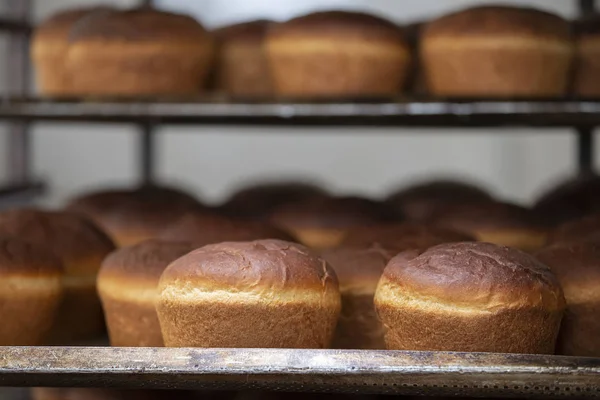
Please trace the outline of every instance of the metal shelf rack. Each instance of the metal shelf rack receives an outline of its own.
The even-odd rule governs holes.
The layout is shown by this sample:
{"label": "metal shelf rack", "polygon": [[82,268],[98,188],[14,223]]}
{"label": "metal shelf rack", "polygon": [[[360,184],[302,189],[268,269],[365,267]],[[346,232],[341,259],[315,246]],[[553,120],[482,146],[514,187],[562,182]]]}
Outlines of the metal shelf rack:
{"label": "metal shelf rack", "polygon": [[309,391],[357,394],[386,394],[509,398],[513,397],[549,399],[571,397],[600,398],[600,359],[534,355],[521,355],[476,353],[328,350],[140,348],[82,347],[78,348],[24,347],[3,349],[0,353],[0,386],[119,387],[155,389]]}
{"label": "metal shelf rack", "polygon": [[[600,359],[551,356],[426,352],[253,349],[192,349],[81,347],[7,347],[0,349],[0,386],[107,386],[136,388],[227,389],[250,389],[415,395],[560,398],[569,397],[600,398]],[[11,123],[8,159],[12,185],[0,190],[0,207],[6,199],[18,201],[39,195],[45,186],[32,180],[29,131],[30,123],[36,121],[82,121],[134,123],[140,130],[140,177],[147,182],[153,179],[154,151],[153,146],[154,127],[160,123],[263,124],[421,126],[498,126],[573,127],[578,136],[578,155],[580,170],[591,170],[593,165],[593,129],[600,124],[600,100],[587,100],[451,101],[408,99],[380,102],[300,103],[296,102],[254,103],[211,98],[165,101],[134,101],[66,100],[56,101],[28,98],[30,70],[28,50],[30,0],[8,0],[15,17],[0,19],[0,32],[9,33],[11,57],[7,58],[11,95],[0,101],[0,119]],[[578,0],[583,15],[594,10],[594,0]]]}

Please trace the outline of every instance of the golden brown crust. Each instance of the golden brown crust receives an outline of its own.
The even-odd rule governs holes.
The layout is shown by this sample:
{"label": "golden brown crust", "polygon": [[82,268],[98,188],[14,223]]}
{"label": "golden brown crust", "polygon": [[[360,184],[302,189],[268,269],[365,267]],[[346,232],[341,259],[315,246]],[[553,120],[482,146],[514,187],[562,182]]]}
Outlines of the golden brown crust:
{"label": "golden brown crust", "polygon": [[95,276],[104,256],[113,250],[114,246],[108,236],[87,219],[70,212],[58,212],[42,211],[31,209],[16,209],[0,213],[0,234],[18,237],[33,244],[44,247],[50,250],[61,259],[67,276]]}
{"label": "golden brown crust", "polygon": [[63,344],[101,334],[103,325],[102,312],[95,288],[96,276],[103,258],[115,248],[112,241],[90,221],[74,213],[41,211],[30,209],[17,209],[0,213],[0,235],[12,235],[52,251],[62,262],[65,272],[61,280],[65,290],[55,321],[49,334],[49,342]]}
{"label": "golden brown crust", "polygon": [[168,242],[157,240],[149,240],[136,245],[115,250],[104,259],[98,278],[99,280],[106,278],[132,280],[142,280],[145,282],[155,282],[157,285],[160,277],[164,270],[171,262],[195,249],[191,244],[182,242]]}
{"label": "golden brown crust", "polygon": [[555,243],[585,241],[600,242],[600,213],[595,213],[585,217],[566,222],[558,226],[549,236],[549,243]]}
{"label": "golden brown crust", "polygon": [[35,29],[33,39],[34,43],[41,40],[57,40],[62,42],[66,42],[73,26],[75,24],[82,19],[94,14],[107,12],[111,9],[107,7],[91,7],[89,8],[84,8],[70,9],[53,15],[44,21]]}
{"label": "golden brown crust", "polygon": [[172,263],[164,272],[160,281],[161,289],[173,282],[186,282],[200,285],[205,290],[214,291],[218,290],[259,292],[265,290],[269,292],[302,289],[314,290],[318,293],[325,287],[333,286],[338,287],[337,278],[325,261],[312,253],[302,245],[280,240],[269,239],[249,242],[227,242],[208,245],[191,252]]}
{"label": "golden brown crust", "polygon": [[484,201],[484,202],[461,204],[452,204],[444,207],[431,217],[431,221],[437,225],[449,229],[453,229],[459,232],[474,233],[480,230],[511,229],[545,230],[543,224],[532,211],[524,207],[508,203],[494,202]]}
{"label": "golden brown crust", "polygon": [[402,46],[407,46],[401,28],[388,20],[364,13],[341,11],[323,11],[309,14],[295,18],[283,23],[272,25],[268,35],[270,39],[278,39],[309,38],[314,37],[321,38],[326,37],[347,40],[386,41]]}
{"label": "golden brown crust", "polygon": [[162,232],[160,238],[167,241],[186,241],[194,244],[194,246],[199,247],[216,243],[234,241],[247,241],[265,239],[278,239],[290,241],[295,241],[294,238],[287,233],[267,223],[258,221],[239,220],[215,215],[208,214],[190,213],[177,221]]}
{"label": "golden brown crust", "polygon": [[356,197],[336,197],[319,196],[283,205],[273,210],[269,220],[276,225],[286,229],[294,230],[296,228],[342,228],[346,229],[350,227],[373,225],[386,221],[389,216],[385,207],[374,201]]}
{"label": "golden brown crust", "polygon": [[343,12],[317,12],[271,27],[267,36],[266,45],[270,68],[273,74],[274,90],[277,95],[296,98],[360,98],[393,96],[402,90],[410,68],[411,58],[409,47],[400,28],[389,22],[376,17],[359,13]]}
{"label": "golden brown crust", "polygon": [[171,262],[193,250],[191,244],[172,242],[163,242],[155,240],[150,240],[131,247],[122,248],[110,254],[104,261],[98,276],[98,292],[101,298],[110,338],[111,345],[125,347],[159,347],[164,345],[158,319],[155,308],[155,302],[158,295],[157,287],[161,275]]}
{"label": "golden brown crust", "polygon": [[59,258],[53,253],[45,247],[22,240],[21,238],[5,236],[0,238],[0,275],[5,276],[42,277],[47,276],[54,277],[63,275],[63,267]]}
{"label": "golden brown crust", "polygon": [[31,394],[32,400],[156,400],[172,398],[159,392],[139,390],[124,390],[102,389],[72,388],[33,388]]}
{"label": "golden brown crust", "polygon": [[556,278],[547,267],[528,254],[518,250],[486,243],[469,242],[461,243],[442,244],[429,249],[407,262],[404,258],[392,259],[383,274],[387,280],[409,291],[413,291],[422,297],[434,297],[440,301],[460,306],[477,307],[483,309],[491,309],[497,307],[513,308],[526,307],[536,307],[555,310],[564,306],[562,292]]}
{"label": "golden brown crust", "polygon": [[529,37],[551,40],[569,41],[571,37],[571,32],[569,24],[566,20],[556,15],[544,11],[528,8],[501,6],[479,6],[456,12],[437,19],[425,25],[423,32],[424,40],[435,38],[442,38],[446,39],[488,37],[492,36]]}
{"label": "golden brown crust", "polygon": [[562,324],[558,344],[558,353],[575,356],[600,357],[600,344],[597,339],[600,335],[600,322],[598,318],[600,311],[600,294],[597,289],[597,283],[600,279],[600,244],[586,242],[582,243],[555,244],[542,250],[536,254],[537,258],[550,267],[557,277],[564,291],[567,304],[567,309]]}
{"label": "golden brown crust", "polygon": [[206,246],[178,259],[167,268],[161,278],[159,286],[160,295],[157,310],[166,346],[182,347],[263,347],[322,348],[329,345],[340,310],[340,301],[337,280],[334,273],[324,260],[314,255],[302,246],[278,240],[263,240],[252,242],[224,243]]}
{"label": "golden brown crust", "polygon": [[63,270],[60,260],[52,253],[44,247],[34,245],[17,238],[7,237],[0,237],[0,244],[0,312],[0,319],[10,322],[0,324],[0,346],[29,346],[42,344],[53,322],[63,294],[63,289],[61,281]]}
{"label": "golden brown crust", "polygon": [[414,185],[401,189],[393,193],[387,198],[386,203],[395,210],[402,216],[413,221],[427,221],[440,208],[445,206],[450,203],[481,202],[492,199],[491,195],[483,189],[471,184],[449,180],[435,180]]}
{"label": "golden brown crust", "polygon": [[112,40],[132,42],[154,41],[167,40],[165,41],[189,42],[207,40],[207,31],[194,19],[185,15],[156,10],[148,7],[129,10],[123,10],[109,9],[95,13],[84,21],[80,20],[72,26],[68,38],[72,42],[91,40],[101,40],[105,41]]}
{"label": "golden brown crust", "polygon": [[472,241],[475,240],[473,236],[436,226],[419,223],[406,222],[406,223],[378,225],[349,229],[341,245],[352,246],[365,246],[377,244],[389,248],[393,249],[398,252],[413,249],[425,249],[443,243]]}
{"label": "golden brown crust", "polygon": [[529,353],[552,353],[565,305],[562,291],[556,278],[548,268],[531,256],[517,250],[485,243],[457,243],[436,246],[420,254],[415,253],[409,257],[404,253],[391,260],[384,272],[376,293],[375,302],[378,313],[387,330],[386,342],[389,349],[514,352]]}
{"label": "golden brown crust", "polygon": [[223,213],[236,217],[261,218],[266,216],[275,208],[285,204],[302,200],[307,198],[326,195],[325,191],[317,185],[301,182],[289,181],[291,182],[278,182],[252,185],[242,188],[233,194],[222,207]]}
{"label": "golden brown crust", "polygon": [[163,230],[174,222],[188,213],[201,209],[201,205],[191,196],[175,189],[159,187],[144,187],[134,190],[115,190],[95,192],[81,196],[71,201],[67,208],[71,211],[80,213],[90,218],[106,230],[114,239],[119,246],[126,246],[157,237]]}
{"label": "golden brown crust", "polygon": [[376,316],[373,300],[377,284],[386,265],[397,252],[378,246],[366,247],[342,247],[326,250],[321,253],[323,257],[332,267],[336,273],[339,281],[342,304],[342,309],[332,344],[332,348],[359,349],[385,349],[383,327]]}
{"label": "golden brown crust", "polygon": [[225,26],[212,31],[212,33],[218,42],[261,44],[265,38],[268,28],[274,22],[267,20],[257,20],[245,22]]}
{"label": "golden brown crust", "polygon": [[584,174],[568,179],[551,188],[541,195],[534,205],[533,209],[541,218],[555,225],[583,217],[595,212],[600,211],[600,178],[594,174]]}

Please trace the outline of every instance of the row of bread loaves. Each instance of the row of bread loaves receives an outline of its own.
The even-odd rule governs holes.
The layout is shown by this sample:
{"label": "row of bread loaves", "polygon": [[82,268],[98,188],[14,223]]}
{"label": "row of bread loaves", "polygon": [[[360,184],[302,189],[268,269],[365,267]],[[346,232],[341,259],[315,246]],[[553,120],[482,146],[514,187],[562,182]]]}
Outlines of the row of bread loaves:
{"label": "row of bread loaves", "polygon": [[184,96],[199,93],[208,87],[236,96],[256,97],[343,98],[394,96],[410,86],[425,87],[426,92],[439,96],[480,97],[555,97],[567,94],[575,70],[574,92],[585,97],[600,94],[597,57],[599,24],[597,19],[576,24],[577,35],[573,35],[570,23],[556,15],[533,9],[504,6],[479,6],[453,13],[423,24],[416,24],[414,29],[404,29],[385,19],[364,13],[335,11],[316,12],[284,22],[255,21],[226,27],[209,32],[191,17],[146,8],[127,10],[96,8],[65,11],[52,17],[38,27],[33,38],[32,53],[42,94],[53,96]]}

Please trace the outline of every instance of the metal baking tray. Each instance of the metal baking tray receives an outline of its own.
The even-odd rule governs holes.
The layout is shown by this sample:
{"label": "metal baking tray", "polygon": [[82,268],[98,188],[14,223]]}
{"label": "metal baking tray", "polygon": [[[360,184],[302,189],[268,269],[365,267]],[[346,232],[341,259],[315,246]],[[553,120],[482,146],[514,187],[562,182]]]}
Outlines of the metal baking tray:
{"label": "metal baking tray", "polygon": [[6,347],[0,349],[0,386],[13,387],[47,386],[54,387],[106,387],[164,389],[222,389],[233,390],[250,389],[284,391],[308,391],[377,394],[392,394],[437,396],[551,398],[577,397],[594,398],[600,397],[600,359],[537,355],[475,353],[330,350],[255,349],[127,348],[92,347]]}
{"label": "metal baking tray", "polygon": [[494,101],[474,100],[452,101],[404,99],[377,101],[303,102],[257,102],[228,100],[218,96],[191,100],[154,101],[58,100],[4,98],[0,103],[0,119],[7,119],[120,122],[233,124],[320,125],[434,126],[600,126],[600,100],[579,101],[575,100],[537,101]]}

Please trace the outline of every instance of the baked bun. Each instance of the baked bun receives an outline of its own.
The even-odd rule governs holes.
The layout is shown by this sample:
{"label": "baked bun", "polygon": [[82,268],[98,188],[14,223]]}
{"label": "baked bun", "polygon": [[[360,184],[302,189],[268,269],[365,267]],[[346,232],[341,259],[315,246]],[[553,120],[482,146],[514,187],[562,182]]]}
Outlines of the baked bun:
{"label": "baked bun", "polygon": [[355,197],[314,197],[302,201],[286,204],[275,209],[271,214],[269,219],[275,225],[293,234],[304,245],[314,248],[323,248],[334,247],[340,244],[349,229],[358,227],[381,224],[388,221],[389,216],[386,209],[374,201]]}
{"label": "baked bun", "polygon": [[420,55],[429,91],[434,95],[456,97],[552,97],[566,94],[574,52],[569,23],[560,17],[549,13],[533,9],[501,6],[479,6],[441,17],[425,25],[423,29]]}
{"label": "baked bun", "polygon": [[558,226],[557,228],[553,230],[549,236],[548,243],[565,243],[585,241],[600,243],[600,213],[596,213],[582,218],[567,222]]}
{"label": "baked bun", "polygon": [[565,304],[563,294],[557,280],[550,270],[532,256],[518,250],[486,243],[455,243],[441,245],[431,248],[420,254],[401,253],[389,262],[379,283],[375,296],[375,305],[379,316],[386,329],[385,339],[388,349],[410,350],[553,354]]}
{"label": "baked bun", "polygon": [[170,263],[194,249],[190,244],[150,240],[134,246],[119,249],[107,256],[102,264],[98,277],[98,291],[102,302],[109,334],[111,345],[125,347],[158,347],[163,346],[162,336],[156,312],[155,305],[158,294],[158,282],[163,272]]}
{"label": "baked bun", "polygon": [[224,214],[234,217],[257,219],[265,218],[274,209],[285,204],[301,201],[308,198],[319,196],[326,196],[326,192],[323,189],[316,185],[299,181],[284,181],[251,185],[242,188],[237,191],[222,205],[221,210]]}
{"label": "baked bun", "polygon": [[567,304],[567,309],[562,324],[558,342],[558,352],[565,355],[591,357],[600,357],[600,321],[598,317],[600,313],[600,293],[599,289],[600,275],[600,244],[596,243],[577,243],[557,244],[546,248],[537,253],[537,259],[549,266],[557,277],[563,289]]}
{"label": "baked bun", "polygon": [[96,291],[96,277],[101,263],[105,256],[113,250],[114,246],[109,237],[90,221],[73,213],[41,211],[30,209],[17,209],[0,213],[0,235],[13,236],[51,251],[61,260],[64,270],[62,282],[64,294],[56,319],[50,333],[50,342],[67,344],[73,341],[94,338],[102,334],[104,328],[102,311]]}
{"label": "baked bun", "polygon": [[492,199],[490,194],[477,186],[471,184],[450,180],[434,180],[410,186],[401,189],[393,193],[387,198],[386,203],[391,209],[395,210],[397,214],[411,221],[422,222],[427,221],[441,208],[454,203],[462,203],[481,202]]}
{"label": "baked bun", "polygon": [[340,297],[336,275],[324,260],[314,255],[303,246],[278,240],[262,240],[251,242],[229,242],[206,246],[179,258],[166,269],[160,280],[157,310],[165,343],[167,347],[262,348],[325,348],[330,344],[340,311]]}
{"label": "baked bun", "polygon": [[66,70],[64,63],[69,47],[69,36],[73,26],[81,20],[85,21],[92,15],[109,11],[109,8],[93,7],[95,8],[86,8],[72,9],[55,14],[38,26],[33,33],[31,44],[31,57],[36,67],[37,82],[40,92],[49,96],[67,96],[74,95],[70,79],[70,75]]}
{"label": "baked bun", "polygon": [[0,237],[0,319],[5,322],[0,324],[0,346],[26,346],[41,345],[49,331],[56,315],[63,294],[62,281],[63,268],[59,259],[44,247],[34,245],[14,237]]}
{"label": "baked bun", "polygon": [[363,247],[367,246],[378,245],[394,249],[398,252],[413,249],[425,249],[440,244],[454,242],[475,241],[474,237],[463,233],[426,224],[410,222],[402,223],[378,225],[349,229],[341,244],[345,246]]}
{"label": "baked bun", "polygon": [[600,73],[600,15],[595,15],[582,19],[575,24],[576,29],[575,40],[575,73],[573,89],[576,95],[580,97],[598,97],[600,94],[600,80],[598,76]]}
{"label": "baked bun", "polygon": [[438,211],[432,218],[432,222],[438,226],[473,236],[479,241],[488,242],[521,249],[527,251],[533,251],[539,249],[545,244],[547,239],[548,229],[531,210],[512,204],[486,201],[481,203],[463,204],[454,204]]}
{"label": "baked bun", "polygon": [[363,13],[336,11],[326,11],[305,15],[271,27],[267,36],[266,46],[274,81],[275,93],[282,96],[309,98],[376,97],[393,96],[402,90],[410,67],[411,55],[409,47],[400,28],[387,20]]}
{"label": "baked bun", "polygon": [[271,22],[264,19],[227,26],[213,31],[216,41],[216,64],[215,68],[216,82],[216,89],[232,96],[249,97],[264,97],[272,94],[272,79],[268,64],[264,43],[267,30]]}
{"label": "baked bun", "polygon": [[338,278],[342,304],[341,314],[337,325],[332,345],[333,348],[348,349],[385,349],[384,334],[383,328],[376,314],[373,301],[376,288],[382,273],[387,263],[397,252],[377,246],[369,247],[340,247],[323,251],[321,255],[333,268]]}
{"label": "baked bun", "polygon": [[190,213],[175,222],[161,233],[160,238],[166,241],[183,241],[192,243],[196,248],[215,243],[226,242],[250,241],[264,239],[277,239],[291,241],[296,241],[291,235],[265,222],[234,219],[210,214],[200,213]]}
{"label": "baked bun", "polygon": [[[150,8],[141,8],[130,10],[105,9],[79,15],[75,14],[62,23],[59,31],[48,29],[55,23],[52,19],[42,24],[34,38],[34,57],[41,75],[51,81],[55,72],[67,86],[67,92],[54,91],[53,95],[108,96],[121,96],[128,97],[162,95],[175,96],[196,94],[201,90],[210,68],[212,57],[212,42],[210,36],[198,22],[187,16],[160,11]],[[54,69],[42,71],[47,64],[43,50],[50,41],[60,44]],[[49,36],[48,31],[53,32],[54,36]]]}
{"label": "baked bun", "polygon": [[202,207],[194,198],[183,192],[169,188],[149,186],[131,190],[116,190],[93,192],[74,199],[66,206],[69,211],[80,213],[91,219],[104,229],[115,241],[117,245],[121,247],[133,245],[149,239],[156,238],[163,230],[188,213],[198,211]]}
{"label": "baked bun", "polygon": [[600,212],[600,177],[594,174],[583,174],[566,180],[551,188],[541,195],[533,207],[534,211],[543,219],[553,225],[558,225],[593,213]]}

